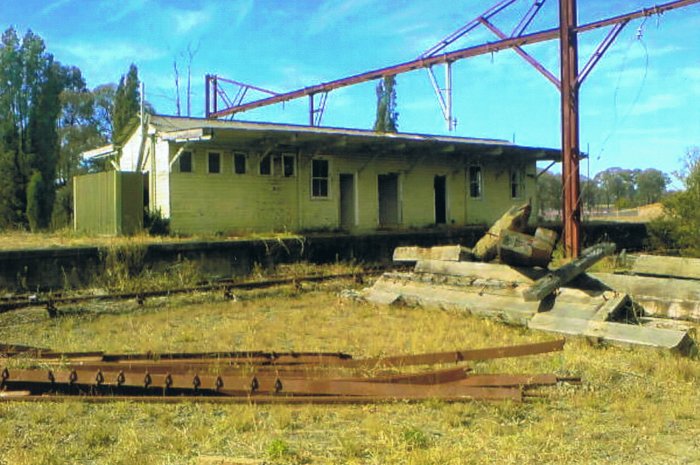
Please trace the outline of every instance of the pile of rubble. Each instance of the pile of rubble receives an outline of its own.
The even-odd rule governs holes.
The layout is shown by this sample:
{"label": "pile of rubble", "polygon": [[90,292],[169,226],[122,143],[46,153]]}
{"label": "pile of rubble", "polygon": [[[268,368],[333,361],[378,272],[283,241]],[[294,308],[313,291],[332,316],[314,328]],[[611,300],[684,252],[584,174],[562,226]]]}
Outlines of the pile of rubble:
{"label": "pile of rubble", "polygon": [[532,236],[523,233],[529,217],[529,205],[510,208],[472,249],[460,246],[421,247],[398,247],[393,254],[396,262],[415,262],[414,272],[389,272],[382,275],[371,288],[364,289],[357,297],[376,304],[403,304],[455,309],[534,329],[569,335],[582,336],[610,343],[650,346],[686,353],[692,349],[694,342],[689,333],[695,323],[700,322],[700,260],[674,257],[635,256],[617,257],[626,268],[624,273],[585,273],[593,264],[616,251],[613,243],[598,244],[583,251],[580,258],[554,269],[549,267],[557,236],[555,232],[540,228]]}

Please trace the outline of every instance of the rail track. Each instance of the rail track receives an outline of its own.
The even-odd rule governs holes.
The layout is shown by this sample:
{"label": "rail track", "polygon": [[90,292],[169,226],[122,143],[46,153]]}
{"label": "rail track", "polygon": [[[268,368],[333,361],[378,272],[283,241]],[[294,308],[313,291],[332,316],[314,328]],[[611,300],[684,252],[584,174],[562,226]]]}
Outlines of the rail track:
{"label": "rail track", "polygon": [[63,291],[56,293],[52,292],[6,296],[0,298],[0,313],[31,307],[45,307],[50,317],[58,316],[58,305],[100,301],[136,300],[142,306],[147,298],[169,296],[199,292],[222,292],[224,297],[228,299],[234,298],[233,290],[250,290],[267,288],[284,285],[299,285],[303,283],[320,282],[338,279],[351,279],[362,282],[365,277],[375,276],[385,271],[389,267],[373,267],[356,272],[329,274],[318,274],[295,277],[285,277],[262,280],[238,281],[231,279],[223,279],[212,282],[201,282],[195,285],[173,288],[101,294],[73,294]]}
{"label": "rail track", "polygon": [[[579,383],[579,378],[562,378],[552,374],[475,374],[463,362],[542,354],[563,350],[564,339],[512,346],[360,359],[354,359],[350,354],[321,352],[295,352],[279,353],[258,351],[242,352],[144,354],[107,354],[100,352],[62,353],[40,348],[14,345],[0,345],[0,401],[31,400],[62,400],[75,397],[94,402],[129,400],[164,402],[188,401],[252,403],[361,403],[439,399],[449,402],[475,400],[496,401],[501,400],[522,401],[533,394],[530,389],[564,382]],[[426,371],[406,372],[406,367],[444,365],[454,365],[447,368],[432,368]],[[368,370],[375,374],[366,376]]]}

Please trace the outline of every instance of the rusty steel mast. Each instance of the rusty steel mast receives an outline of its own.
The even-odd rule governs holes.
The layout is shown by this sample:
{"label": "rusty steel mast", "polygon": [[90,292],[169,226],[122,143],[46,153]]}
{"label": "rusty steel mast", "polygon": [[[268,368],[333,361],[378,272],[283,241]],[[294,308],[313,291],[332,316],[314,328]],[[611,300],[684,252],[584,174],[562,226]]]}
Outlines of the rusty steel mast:
{"label": "rusty steel mast", "polygon": [[[419,69],[427,69],[449,129],[453,129],[452,107],[451,64],[459,60],[512,48],[561,91],[561,124],[563,195],[564,242],[567,256],[576,257],[580,254],[581,202],[579,168],[580,153],[579,134],[579,88],[625,26],[633,19],[661,14],[668,11],[700,3],[700,0],[678,0],[581,25],[577,25],[577,0],[559,0],[559,27],[527,34],[523,34],[546,0],[534,0],[533,5],[508,36],[488,20],[518,0],[501,0],[482,14],[436,44],[414,60],[283,93],[278,93],[240,82],[209,74],[205,76],[205,117],[210,118],[221,118],[254,109],[304,97],[309,97],[309,125],[320,125],[328,93],[333,90]],[[558,79],[533,57],[523,50],[522,46],[551,40],[560,39],[560,78]],[[578,33],[613,26],[581,70],[578,69]],[[497,41],[443,53],[438,53],[479,25],[485,26],[498,37]],[[440,89],[431,67],[445,64],[446,89]],[[229,98],[219,81],[238,86],[235,98]],[[249,90],[268,95],[264,98],[243,102]],[[219,98],[226,108],[218,109]]]}

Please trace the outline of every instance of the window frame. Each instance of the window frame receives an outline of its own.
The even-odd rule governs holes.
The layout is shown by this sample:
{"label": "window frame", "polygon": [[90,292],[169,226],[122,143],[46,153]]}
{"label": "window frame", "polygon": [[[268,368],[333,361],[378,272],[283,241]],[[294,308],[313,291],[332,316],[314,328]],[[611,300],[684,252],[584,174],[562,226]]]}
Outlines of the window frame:
{"label": "window frame", "polygon": [[[272,154],[268,154],[260,157],[258,164],[258,175],[261,176],[273,176],[274,174],[274,164],[272,158]],[[262,172],[263,160],[264,160],[267,159],[268,161],[269,167],[269,171],[268,173],[264,173]]]}
{"label": "window frame", "polygon": [[[194,155],[194,151],[190,150],[183,150],[178,157],[177,162],[177,172],[180,173],[191,174],[195,172]],[[190,171],[183,171],[181,163],[185,154],[189,154],[190,164]]]}
{"label": "window frame", "polygon": [[509,184],[510,190],[510,199],[523,199],[525,192],[525,168],[521,166],[515,166],[510,168]]}
{"label": "window frame", "polygon": [[[282,166],[282,171],[281,176],[285,178],[291,178],[296,177],[297,173],[297,159],[296,154],[292,153],[283,153],[279,156],[281,156]],[[287,175],[286,170],[287,165],[285,164],[285,160],[289,160],[287,159],[291,159],[291,166],[292,170],[291,174]]]}
{"label": "window frame", "polygon": [[[475,164],[469,166],[467,170],[468,188],[468,195],[469,199],[475,200],[479,200],[483,199],[484,195],[484,185],[483,170],[483,166],[479,164]],[[472,177],[472,169],[478,169],[478,178],[475,183]],[[478,187],[478,195],[474,196],[472,193],[472,186],[476,184]]]}
{"label": "window frame", "polygon": [[[207,151],[206,164],[206,174],[222,174],[223,162],[223,152],[215,150],[210,150],[212,151]],[[218,171],[212,172],[211,169],[211,156],[215,154],[218,155]]]}
{"label": "window frame", "polygon": [[[241,151],[234,151],[231,158],[232,160],[232,173],[239,176],[244,175],[248,173],[248,153]],[[236,160],[241,156],[243,160],[243,171],[238,173],[237,169],[238,165]]]}
{"label": "window frame", "polygon": [[[310,174],[310,197],[314,200],[327,200],[331,199],[331,164],[330,159],[323,157],[316,157],[311,159]],[[315,162],[325,162],[326,166],[326,176],[314,176],[314,168]],[[323,181],[325,180],[325,187],[326,195],[316,195],[314,192],[314,181]]]}

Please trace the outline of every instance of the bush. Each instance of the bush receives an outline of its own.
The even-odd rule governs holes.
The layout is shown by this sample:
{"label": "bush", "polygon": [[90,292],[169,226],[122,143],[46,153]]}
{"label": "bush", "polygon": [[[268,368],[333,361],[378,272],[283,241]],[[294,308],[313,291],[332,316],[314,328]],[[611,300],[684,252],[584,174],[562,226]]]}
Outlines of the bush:
{"label": "bush", "polygon": [[162,236],[169,235],[170,230],[169,227],[170,220],[168,218],[164,218],[160,209],[157,209],[153,211],[145,210],[144,213],[144,228],[148,233],[150,235],[157,235]]}
{"label": "bush", "polygon": [[685,189],[668,196],[663,202],[665,217],[650,224],[650,241],[653,246],[666,248],[677,249],[684,255],[700,257],[700,147],[695,147],[687,151],[685,162],[685,170],[678,176],[684,184]]}

